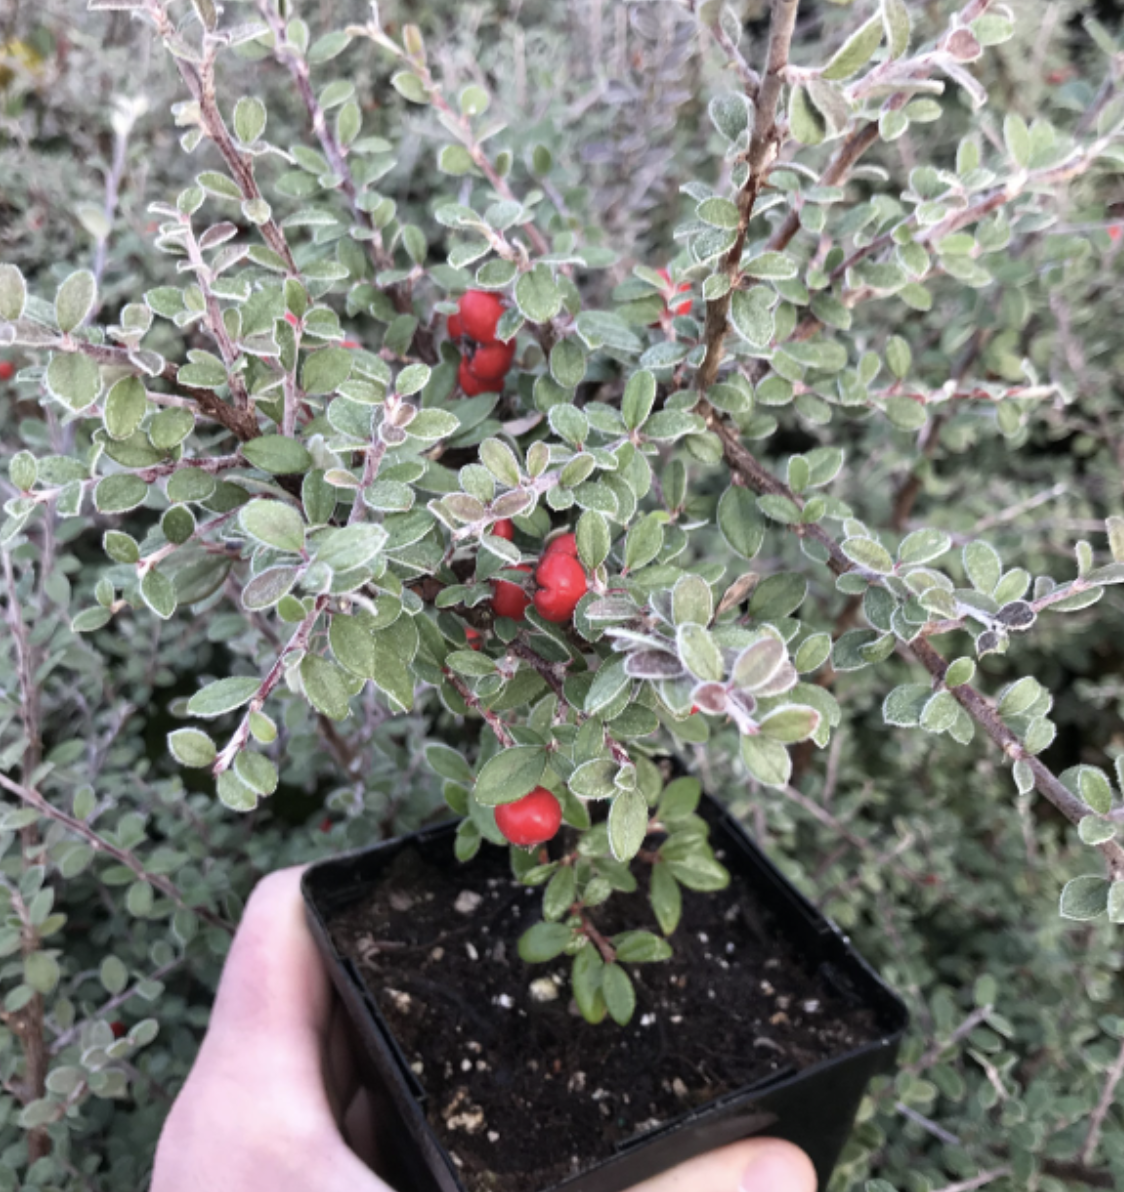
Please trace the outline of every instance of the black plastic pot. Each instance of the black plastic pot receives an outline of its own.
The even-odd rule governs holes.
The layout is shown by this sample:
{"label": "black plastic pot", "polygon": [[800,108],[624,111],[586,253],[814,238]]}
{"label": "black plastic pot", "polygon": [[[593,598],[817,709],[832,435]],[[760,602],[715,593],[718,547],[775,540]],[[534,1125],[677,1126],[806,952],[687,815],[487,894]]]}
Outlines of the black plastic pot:
{"label": "black plastic pot", "polygon": [[[846,998],[872,1010],[882,1034],[877,1040],[803,1070],[782,1072],[716,1100],[619,1147],[614,1157],[556,1186],[560,1192],[618,1192],[711,1149],[758,1134],[786,1139],[803,1148],[814,1162],[823,1189],[849,1135],[864,1090],[873,1076],[891,1072],[908,1017],[904,1005],[855,951],[845,936],[792,886],[754,844],[741,826],[718,802],[707,797],[699,811],[711,824],[711,841],[729,869],[744,875],[810,970],[816,970]],[[360,1041],[360,1067],[374,1103],[376,1147],[385,1168],[382,1174],[402,1192],[466,1192],[456,1168],[426,1120],[426,1094],[405,1059],[355,965],[335,949],[327,924],[342,908],[368,895],[391,860],[409,845],[437,864],[457,865],[453,852],[454,822],[315,864],[304,875],[303,888],[311,926]]]}

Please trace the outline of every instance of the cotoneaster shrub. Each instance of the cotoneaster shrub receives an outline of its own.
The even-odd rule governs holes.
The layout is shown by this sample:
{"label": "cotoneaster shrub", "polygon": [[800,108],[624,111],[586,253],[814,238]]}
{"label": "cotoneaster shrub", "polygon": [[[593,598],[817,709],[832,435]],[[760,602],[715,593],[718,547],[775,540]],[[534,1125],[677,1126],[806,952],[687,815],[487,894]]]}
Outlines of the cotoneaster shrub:
{"label": "cotoneaster shrub", "polygon": [[[1124,1168],[1117,1094],[1124,1057],[1114,922],[1124,914],[1114,648],[1124,563],[1118,370],[1119,45],[1068,5],[762,5],[742,14],[707,3],[524,8],[521,18],[435,6],[419,29],[394,10],[350,10],[333,30],[273,4],[108,0],[82,19],[154,54],[152,85],[117,102],[105,195],[86,193],[87,269],[71,222],[65,265],[33,222],[20,226],[0,268],[0,351],[21,370],[4,388],[8,489],[2,538],[8,633],[0,781],[5,793],[4,1186],[136,1188],[193,1049],[240,900],[263,871],[458,811],[461,859],[509,835],[546,836],[558,812],[584,835],[565,865],[513,849],[515,873],[544,887],[544,922],[523,941],[528,961],[574,954],[574,999],[587,1018],[627,1020],[634,1004],[627,969],[673,948],[681,888],[707,891],[726,880],[692,814],[697,785],[668,779],[681,767],[730,800],[914,1003],[918,1025],[900,1075],[872,1095],[838,1186],[876,1175],[898,1188],[1110,1186]],[[72,144],[92,133],[81,104],[35,88],[31,62],[15,117],[43,119],[16,158],[29,196],[37,159],[74,186],[45,130],[53,104]],[[653,920],[622,940],[597,932],[597,904],[640,880],[651,892]],[[464,301],[488,304],[499,319],[466,333]],[[472,364],[503,343],[503,368]],[[510,820],[532,791],[534,822]]]}

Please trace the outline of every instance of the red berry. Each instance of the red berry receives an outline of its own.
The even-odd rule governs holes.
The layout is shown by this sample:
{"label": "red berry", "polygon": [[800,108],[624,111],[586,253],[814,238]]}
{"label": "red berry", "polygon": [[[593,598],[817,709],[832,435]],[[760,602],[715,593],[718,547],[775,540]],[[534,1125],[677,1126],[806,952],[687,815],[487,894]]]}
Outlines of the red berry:
{"label": "red berry", "polygon": [[328,833],[331,829],[333,825],[330,816],[325,816],[319,824],[319,830],[323,833]]}
{"label": "red berry", "polygon": [[481,381],[502,382],[512,364],[515,354],[515,341],[499,342],[483,345],[477,348],[471,359],[470,366],[472,373]]}
{"label": "red berry", "polygon": [[561,553],[576,558],[578,554],[575,534],[571,532],[563,534],[550,540],[543,553],[544,558],[555,553]]}
{"label": "red berry", "polygon": [[357,349],[361,347],[361,345],[358,341],[347,339],[340,341],[340,347],[351,349]]}
{"label": "red berry", "polygon": [[564,623],[572,617],[575,607],[587,590],[587,581],[585,572],[578,560],[560,550],[545,554],[534,575],[539,588],[534,597],[535,608],[543,618],[554,623]]}
{"label": "red berry", "polygon": [[119,1020],[116,1020],[110,1023],[110,1027],[115,1039],[119,1039],[127,1034],[127,1029],[124,1023]]}
{"label": "red berry", "polygon": [[481,634],[474,628],[470,626],[465,629],[466,639],[466,643],[471,650],[478,651],[482,650],[483,640]]}
{"label": "red berry", "polygon": [[450,338],[459,339],[463,336],[464,332],[461,317],[459,313],[447,316],[447,328]]}
{"label": "red berry", "polygon": [[[1108,235],[1113,242],[1118,242],[1124,232],[1124,225],[1118,224],[1114,224],[1108,228]],[[4,366],[0,363],[0,371]],[[0,377],[3,377],[4,373],[0,372]]]}
{"label": "red berry", "polygon": [[698,714],[700,710],[697,705],[692,705],[690,712],[690,715],[694,715]]}
{"label": "red berry", "polygon": [[562,810],[558,800],[549,790],[539,786],[519,800],[496,807],[495,814],[496,824],[500,831],[512,844],[522,847],[531,847],[545,843],[555,836],[562,822]]}
{"label": "red berry", "polygon": [[458,305],[461,323],[464,333],[481,344],[490,344],[495,342],[496,325],[506,309],[497,294],[488,291],[468,290],[460,299]]}
{"label": "red berry", "polygon": [[15,365],[10,361],[4,360],[0,362],[0,381],[4,382],[8,381],[14,376],[15,370]]}
{"label": "red berry", "polygon": [[299,319],[291,312],[286,312],[284,317],[286,322],[295,327],[299,326]]}
{"label": "red berry", "polygon": [[491,530],[492,535],[511,541],[513,540],[515,529],[513,521],[507,518],[503,518],[495,522]]}
{"label": "red berry", "polygon": [[471,397],[485,393],[496,392],[497,388],[495,383],[482,380],[473,373],[468,360],[462,357],[458,370],[458,382],[465,395]]}
{"label": "red berry", "polygon": [[[494,593],[491,603],[495,615],[508,617],[513,620],[524,620],[527,606],[531,599],[520,585],[504,580],[493,581]],[[533,570],[528,564],[519,564],[515,569],[529,574]]]}

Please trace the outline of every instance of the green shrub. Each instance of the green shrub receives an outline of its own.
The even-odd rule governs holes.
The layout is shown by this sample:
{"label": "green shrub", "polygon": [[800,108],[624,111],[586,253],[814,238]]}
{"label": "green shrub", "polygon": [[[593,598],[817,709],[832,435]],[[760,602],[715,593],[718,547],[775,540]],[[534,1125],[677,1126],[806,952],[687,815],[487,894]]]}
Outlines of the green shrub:
{"label": "green shrub", "polygon": [[[66,59],[63,18],[32,14],[6,41],[1,164],[14,179],[0,270],[0,349],[20,370],[3,394],[6,519],[0,535],[8,632],[0,688],[5,1014],[0,1032],[0,1187],[134,1189],[144,1180],[159,1124],[190,1062],[240,903],[261,873],[458,812],[458,856],[505,841],[495,811],[543,785],[583,838],[566,865],[513,848],[515,874],[544,888],[545,923],[523,941],[527,960],[574,955],[576,1003],[592,1021],[631,1015],[628,964],[669,948],[655,931],[622,955],[595,930],[599,901],[650,881],[654,928],[673,939],[682,887],[705,892],[726,879],[693,815],[695,784],[668,780],[685,768],[742,813],[786,868],[851,933],[913,1004],[916,1022],[898,1076],[873,1090],[836,1184],[904,1189],[1110,1186],[1124,1176],[1119,922],[1124,920],[1118,588],[1124,578],[1117,209],[1124,144],[1120,43],[1073,3],[853,4],[638,4],[433,8],[424,28],[354,5],[313,29],[287,4],[93,0]],[[559,528],[575,533],[582,599],[496,616],[496,583],[526,584]],[[497,382],[446,325],[467,290],[499,296],[515,366]],[[103,192],[75,161],[89,144],[105,155]]]}

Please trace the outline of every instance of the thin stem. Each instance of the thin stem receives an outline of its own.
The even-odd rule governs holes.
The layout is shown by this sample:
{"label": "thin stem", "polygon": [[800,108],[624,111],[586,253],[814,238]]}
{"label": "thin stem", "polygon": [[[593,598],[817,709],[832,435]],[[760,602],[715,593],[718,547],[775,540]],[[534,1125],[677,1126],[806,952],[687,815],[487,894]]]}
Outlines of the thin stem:
{"label": "thin stem", "polygon": [[[214,392],[181,384],[178,379],[179,368],[174,364],[165,360],[159,376],[191,398],[204,414],[221,424],[241,441],[247,441],[262,434],[252,409],[236,409],[224,401]],[[40,346],[58,352],[82,353],[100,364],[112,365],[126,369],[136,375],[149,379],[142,368],[132,360],[129,349],[92,343],[69,335],[65,335]]]}
{"label": "thin stem", "polygon": [[1080,1159],[1083,1166],[1091,1167],[1095,1159],[1104,1123],[1114,1101],[1117,1087],[1124,1075],[1124,1042],[1122,1042],[1117,1058],[1110,1069],[1101,1096],[1089,1122],[1089,1129],[1081,1151]]}
{"label": "thin stem", "polygon": [[[265,203],[254,176],[252,158],[239,150],[225,124],[217,104],[214,74],[214,56],[219,46],[204,39],[204,62],[197,66],[178,56],[173,56],[180,73],[199,108],[200,125],[222,156],[246,203]],[[258,225],[267,244],[281,259],[288,274],[295,276],[299,273],[284,234],[271,215]],[[146,11],[153,21],[161,38],[166,39],[175,34],[175,27],[158,0],[148,0]]]}
{"label": "thin stem", "polygon": [[446,679],[468,706],[481,715],[493,732],[503,748],[513,748],[517,743],[504,722],[496,713],[486,707],[459,676],[449,668],[443,668],[443,673]]}
{"label": "thin stem", "polygon": [[144,981],[159,981],[185,964],[186,960],[181,956],[165,964],[153,972],[143,981],[139,981],[105,1002],[86,1019],[59,1034],[51,1044],[50,1053],[56,1055],[77,1039],[86,1025],[93,1021],[103,1019],[137,996]]}
{"label": "thin stem", "polygon": [[178,907],[191,911],[210,924],[233,934],[234,928],[229,922],[208,908],[190,905],[172,882],[161,875],[150,873],[133,853],[113,845],[84,822],[53,806],[37,789],[19,784],[0,772],[0,786],[45,816],[83,837],[92,848],[128,868],[141,880],[147,883],[174,902]]}
{"label": "thin stem", "polygon": [[[91,269],[98,291],[107,263],[109,242],[117,212],[120,186],[126,163],[129,137],[142,109],[135,101],[118,101],[112,120],[115,134],[113,158],[105,180],[105,191],[103,207],[103,217],[105,221],[105,233],[96,239],[94,256]],[[96,305],[87,316],[87,323],[96,315],[97,309]]]}
{"label": "thin stem", "polygon": [[348,521],[350,525],[362,520],[365,507],[364,491],[376,480],[378,471],[387,449],[387,443],[380,437],[377,442],[368,449],[365,457],[360,489],[355,492],[353,503]]}
{"label": "thin stem", "polygon": [[[526,641],[516,640],[509,647],[511,652],[531,665],[547,683],[562,706],[573,712],[577,725],[583,724],[590,718],[582,710],[573,706],[565,697],[564,682],[557,665],[544,660]],[[631,764],[631,758],[624,746],[617,741],[606,727],[604,735],[604,742],[615,762],[619,765]]]}
{"label": "thin stem", "polygon": [[[25,783],[33,781],[39,766],[42,752],[39,690],[34,678],[39,665],[26,629],[13,566],[8,551],[1,551],[7,594],[7,618],[15,651],[20,695],[20,714],[26,742],[21,760],[21,772]],[[35,993],[24,1008],[13,1016],[12,1031],[19,1037],[24,1061],[24,1104],[45,1097],[48,1066],[44,1035],[44,1001],[41,993]],[[33,865],[32,854],[39,852],[41,844],[37,823],[20,829],[21,857],[25,871]],[[52,1141],[44,1126],[39,1126],[28,1132],[28,1158],[33,1162],[50,1154]],[[40,938],[36,927],[26,915],[21,914],[21,953],[26,958],[38,950]],[[15,904],[22,910],[22,897],[13,889]]]}
{"label": "thin stem", "polygon": [[616,963],[616,952],[612,944],[597,928],[584,910],[581,913],[581,930],[597,948],[606,964]]}
{"label": "thin stem", "polygon": [[993,1006],[987,1005],[973,1010],[948,1037],[935,1043],[916,1061],[905,1070],[912,1074],[921,1074],[940,1060],[945,1053],[965,1039],[993,1012]]}
{"label": "thin stem", "polygon": [[[1037,789],[1075,825],[1088,813],[1087,807],[1078,797],[1072,794],[1038,757],[1028,754],[1016,735],[1004,724],[995,706],[970,684],[963,684],[948,689],[956,700],[1011,761],[1022,760],[1029,764]],[[707,425],[717,433],[722,443],[726,463],[755,493],[783,495],[800,507],[802,501],[786,484],[768,472],[741,442],[739,432],[708,406]],[[837,575],[857,570],[838,542],[819,524],[792,523],[787,527],[799,536],[809,538],[825,549],[829,568]],[[905,647],[930,673],[936,681],[943,683],[949,665],[924,636],[919,636]],[[1124,878],[1124,848],[1113,840],[1097,846],[1113,879]],[[878,577],[869,575],[871,582],[880,582]]]}
{"label": "thin stem", "polygon": [[1003,1178],[1012,1174],[1012,1169],[1009,1165],[986,1171],[975,1177],[952,1184],[947,1185],[937,1192],[972,1192],[998,1179]]}
{"label": "thin stem", "polygon": [[729,326],[728,316],[733,292],[740,280],[740,265],[750,222],[769,167],[775,159],[780,138],[777,126],[777,108],[782,93],[799,0],[773,0],[769,41],[767,70],[758,93],[755,122],[746,158],[747,178],[737,196],[738,224],[735,239],[723,262],[732,287],[722,296],[707,302],[704,336],[706,351],[697,379],[697,388],[703,396],[716,379],[722,359],[725,341]]}
{"label": "thin stem", "polygon": [[212,767],[212,772],[217,776],[229,769],[238,753],[245,745],[249,737],[252,716],[261,709],[267,699],[283,677],[286,659],[293,653],[306,650],[313,627],[330,599],[327,595],[319,595],[315,601],[312,608],[298,626],[262,681],[249,703],[241,721],[228,743],[218,755]]}

